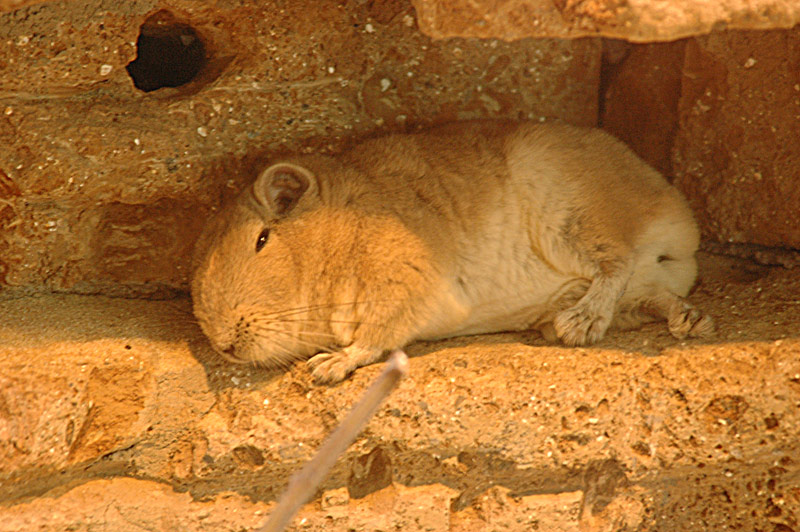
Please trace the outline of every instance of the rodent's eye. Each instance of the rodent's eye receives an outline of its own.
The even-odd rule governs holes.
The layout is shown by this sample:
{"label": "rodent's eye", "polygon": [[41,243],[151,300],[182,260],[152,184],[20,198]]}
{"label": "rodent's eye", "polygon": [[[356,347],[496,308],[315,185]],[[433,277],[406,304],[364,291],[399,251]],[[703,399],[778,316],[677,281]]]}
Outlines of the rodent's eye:
{"label": "rodent's eye", "polygon": [[264,247],[267,242],[269,237],[270,229],[266,228],[262,230],[257,239],[255,248],[256,254]]}

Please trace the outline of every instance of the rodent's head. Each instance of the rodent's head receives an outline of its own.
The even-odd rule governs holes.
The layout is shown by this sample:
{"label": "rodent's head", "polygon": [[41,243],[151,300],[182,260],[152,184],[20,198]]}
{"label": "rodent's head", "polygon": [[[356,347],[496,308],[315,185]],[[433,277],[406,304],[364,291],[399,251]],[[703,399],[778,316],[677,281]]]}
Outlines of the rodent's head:
{"label": "rodent's head", "polygon": [[254,184],[243,192],[234,203],[210,219],[196,245],[191,288],[195,315],[215,350],[226,359],[235,362],[263,362],[269,365],[285,366],[297,359],[317,351],[313,333],[305,331],[311,320],[304,313],[305,298],[302,275],[304,257],[302,247],[303,214],[314,210],[320,203],[317,179],[312,172],[300,165],[291,163],[278,163],[263,171]]}

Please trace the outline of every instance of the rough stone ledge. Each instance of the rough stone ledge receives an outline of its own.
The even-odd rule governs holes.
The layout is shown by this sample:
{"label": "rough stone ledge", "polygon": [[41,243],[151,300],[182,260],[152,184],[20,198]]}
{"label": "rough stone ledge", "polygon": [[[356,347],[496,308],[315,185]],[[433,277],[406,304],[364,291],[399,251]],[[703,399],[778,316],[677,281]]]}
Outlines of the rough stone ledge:
{"label": "rough stone ledge", "polygon": [[[437,531],[518,530],[535,525],[548,530],[719,530],[724,526],[783,530],[796,529],[800,504],[800,407],[800,340],[797,336],[800,272],[715,259],[703,262],[706,279],[692,299],[718,319],[720,335],[714,343],[674,341],[660,324],[610,335],[601,345],[581,350],[547,346],[534,334],[491,335],[411,345],[410,374],[342,458],[315,498],[302,512],[297,530],[432,530]],[[262,521],[292,472],[305,462],[382,368],[378,365],[361,369],[350,379],[334,387],[315,387],[302,363],[285,373],[227,365],[212,355],[188,313],[188,301],[147,301],[54,295],[0,302],[0,530],[88,530],[103,523],[115,530],[175,530],[250,529]]]}
{"label": "rough stone ledge", "polygon": [[436,39],[459,37],[497,38],[511,40],[529,37],[548,37],[571,38],[598,36],[622,39],[634,42],[662,42],[729,29],[786,29],[800,23],[800,4],[791,0],[720,0],[712,2],[704,0],[446,0],[411,0],[417,12],[419,28],[422,32]]}

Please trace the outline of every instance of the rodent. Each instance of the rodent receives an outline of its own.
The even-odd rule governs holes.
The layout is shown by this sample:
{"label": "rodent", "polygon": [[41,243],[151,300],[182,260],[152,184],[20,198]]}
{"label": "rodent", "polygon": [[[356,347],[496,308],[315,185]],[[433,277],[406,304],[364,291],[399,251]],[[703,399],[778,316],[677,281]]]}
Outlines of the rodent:
{"label": "rodent", "polygon": [[598,342],[610,327],[631,328],[656,319],[666,320],[674,337],[711,335],[714,322],[684,299],[695,281],[699,231],[685,199],[663,177],[614,137],[597,129],[552,123],[481,120],[450,124],[415,133],[370,138],[336,156],[309,155],[287,158],[268,167],[235,201],[209,221],[196,246],[191,288],[195,315],[214,349],[227,360],[281,367],[307,357],[317,382],[334,383],[389,351],[416,340],[512,330],[539,329],[547,340],[574,346]]}

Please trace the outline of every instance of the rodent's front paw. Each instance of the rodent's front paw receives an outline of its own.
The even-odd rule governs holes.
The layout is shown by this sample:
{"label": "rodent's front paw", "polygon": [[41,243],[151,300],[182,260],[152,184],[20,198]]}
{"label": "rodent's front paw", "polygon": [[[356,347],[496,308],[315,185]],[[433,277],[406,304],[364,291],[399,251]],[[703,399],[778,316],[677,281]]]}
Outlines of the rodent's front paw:
{"label": "rodent's front paw", "polygon": [[334,384],[343,380],[358,367],[350,359],[344,352],[336,352],[334,353],[321,353],[308,360],[308,363],[311,368],[315,381],[321,384]]}
{"label": "rodent's front paw", "polygon": [[365,348],[352,345],[337,352],[329,353],[321,353],[309,359],[308,363],[312,369],[312,373],[316,381],[321,384],[333,384],[343,380],[356,369],[377,360],[383,353],[382,349]]}
{"label": "rodent's front paw", "polygon": [[577,305],[561,312],[556,316],[553,325],[558,336],[565,345],[570,346],[586,345],[599,341],[604,335],[611,321],[611,317],[592,312],[583,305]]}

